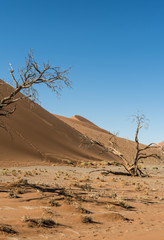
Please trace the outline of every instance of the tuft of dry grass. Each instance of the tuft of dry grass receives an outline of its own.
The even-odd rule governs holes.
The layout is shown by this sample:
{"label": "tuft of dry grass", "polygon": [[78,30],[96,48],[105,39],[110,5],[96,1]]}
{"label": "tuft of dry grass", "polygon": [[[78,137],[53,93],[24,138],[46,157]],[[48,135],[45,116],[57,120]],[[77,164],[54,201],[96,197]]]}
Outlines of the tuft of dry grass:
{"label": "tuft of dry grass", "polygon": [[13,229],[11,225],[5,224],[0,224],[0,231],[10,234],[17,234],[17,232]]}
{"label": "tuft of dry grass", "polygon": [[20,187],[16,187],[15,189],[15,193],[18,194],[24,194],[25,193],[25,189]]}
{"label": "tuft of dry grass", "polygon": [[86,216],[82,216],[82,223],[94,223],[93,219],[91,218],[93,217]]}
{"label": "tuft of dry grass", "polygon": [[148,187],[141,183],[137,182],[135,188],[136,191],[138,192],[148,190]]}
{"label": "tuft of dry grass", "polygon": [[117,198],[116,202],[117,204],[118,205],[122,207],[123,208],[128,210],[134,208],[128,204],[127,201],[123,200],[124,199]]}
{"label": "tuft of dry grass", "polygon": [[52,219],[48,218],[41,218],[35,219],[37,218],[32,218],[25,216],[23,219],[23,221],[28,223],[29,227],[39,227],[52,228],[57,226],[58,224],[53,221]]}
{"label": "tuft of dry grass", "polygon": [[48,203],[52,206],[58,207],[61,206],[57,201],[56,203],[56,200],[52,198],[48,200]]}
{"label": "tuft of dry grass", "polygon": [[27,180],[28,179],[24,179],[23,178],[19,179],[16,183],[15,181],[12,186],[15,187],[29,186],[29,184]]}
{"label": "tuft of dry grass", "polygon": [[2,175],[7,176],[8,176],[9,170],[5,168],[2,170]]}
{"label": "tuft of dry grass", "polygon": [[86,214],[92,214],[92,212],[80,206],[79,205],[78,209],[81,213]]}
{"label": "tuft of dry grass", "polygon": [[92,190],[92,186],[91,188],[90,184],[86,183],[87,184],[81,185],[81,188],[82,190],[90,192]]}
{"label": "tuft of dry grass", "polygon": [[11,190],[9,192],[9,198],[19,198],[15,192]]}

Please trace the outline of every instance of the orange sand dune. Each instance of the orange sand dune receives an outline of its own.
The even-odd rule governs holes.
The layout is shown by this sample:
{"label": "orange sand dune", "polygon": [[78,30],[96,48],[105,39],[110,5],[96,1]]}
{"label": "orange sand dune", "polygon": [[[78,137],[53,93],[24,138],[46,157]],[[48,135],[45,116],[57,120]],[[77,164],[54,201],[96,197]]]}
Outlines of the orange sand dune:
{"label": "orange sand dune", "polygon": [[[1,166],[33,165],[41,163],[47,164],[49,161],[62,163],[68,160],[74,161],[89,160],[121,161],[111,153],[106,153],[100,154],[102,151],[99,146],[88,146],[88,144],[82,144],[82,140],[85,135],[92,139],[102,143],[106,146],[109,146],[109,141],[113,140],[116,144],[116,148],[126,156],[130,160],[133,158],[136,150],[134,142],[124,139],[116,137],[114,140],[113,136],[111,133],[97,126],[83,117],[76,115],[72,118],[68,118],[51,114],[36,103],[34,107],[31,101],[22,100],[17,103],[17,108],[15,113],[5,118],[0,117],[2,121],[4,121],[7,131],[0,127],[0,150],[1,156],[0,160]],[[11,86],[4,83],[3,88],[3,92],[1,92],[1,96],[7,96],[12,90]]]}
{"label": "orange sand dune", "polygon": [[[108,154],[100,156],[99,152],[100,152],[97,148],[91,149],[80,147],[82,135],[81,133],[56,117],[51,114],[37,104],[32,109],[31,101],[20,100],[17,104],[17,108],[15,113],[6,118],[0,118],[5,122],[8,132],[1,128],[0,129],[0,147],[1,159],[0,157],[1,166],[12,165],[32,165],[37,164],[36,161],[44,163],[48,162],[50,160],[54,162],[62,162],[66,160],[77,160],[75,161],[84,160],[103,160],[107,158],[110,160],[117,159],[112,154]],[[9,85],[5,84],[3,86],[3,96],[9,95],[12,89]]]}
{"label": "orange sand dune", "polygon": [[73,116],[74,117],[68,118],[63,116],[55,115],[57,117],[67,123],[71,126],[76,129],[81,126],[83,128],[87,128],[95,130],[99,132],[103,132],[109,134],[110,134],[109,132],[99,127],[87,119],[81,116],[77,115]]}
{"label": "orange sand dune", "polygon": [[164,141],[159,143],[156,145],[162,146],[160,147],[164,146]]}

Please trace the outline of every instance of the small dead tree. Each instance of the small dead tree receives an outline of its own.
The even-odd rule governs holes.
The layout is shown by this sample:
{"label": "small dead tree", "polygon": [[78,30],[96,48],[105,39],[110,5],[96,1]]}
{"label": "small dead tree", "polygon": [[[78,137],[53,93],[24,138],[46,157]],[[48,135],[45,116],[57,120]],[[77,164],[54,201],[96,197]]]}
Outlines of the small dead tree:
{"label": "small dead tree", "polygon": [[132,164],[120,153],[116,150],[114,148],[110,149],[113,153],[121,158],[123,163],[122,163],[123,165],[129,173],[133,176],[145,176],[145,175],[142,171],[139,166],[140,161],[144,159],[151,158],[161,159],[160,158],[160,156],[158,154],[154,153],[150,153],[149,149],[158,149],[155,147],[155,143],[151,143],[147,145],[140,144],[139,141],[138,137],[140,129],[144,127],[147,127],[147,121],[145,117],[145,115],[137,113],[137,115],[132,116],[134,121],[137,123],[137,127],[135,137],[136,151],[135,156],[132,162]]}
{"label": "small dead tree", "polygon": [[137,123],[137,127],[135,137],[136,148],[136,152],[133,164],[132,165],[129,169],[129,171],[132,175],[136,176],[140,176],[144,175],[142,171],[141,170],[138,165],[141,160],[149,158],[153,158],[160,159],[160,157],[159,155],[155,153],[152,153],[144,152],[150,149],[158,149],[155,147],[155,143],[151,143],[142,147],[141,148],[141,143],[140,145],[138,137],[140,129],[144,127],[147,127],[147,121],[145,117],[145,115],[137,113],[138,114],[133,116],[133,120]]}
{"label": "small dead tree", "polygon": [[[94,146],[96,145],[98,146],[102,149],[100,153],[109,152],[113,154],[118,157],[121,161],[121,163],[131,176],[139,176],[143,177],[147,175],[140,169],[139,164],[142,159],[150,158],[152,157],[153,158],[160,159],[160,157],[158,154],[154,153],[150,153],[149,149],[157,149],[154,145],[156,144],[152,143],[151,143],[147,145],[140,144],[139,141],[138,137],[140,129],[146,126],[147,124],[146,120],[145,115],[137,113],[139,114],[133,116],[133,120],[137,123],[137,127],[136,131],[135,138],[136,151],[134,159],[131,160],[133,161],[130,161],[120,152],[116,149],[118,147],[115,141],[115,135],[111,135],[109,139],[109,143],[108,146],[104,146],[102,143],[92,139],[89,139],[89,138],[85,136],[85,141],[83,138],[82,145]],[[114,137],[114,141],[112,140]]]}
{"label": "small dead tree", "polygon": [[[38,85],[43,84],[54,92],[54,93],[59,94],[60,91],[64,86],[69,87],[71,86],[71,82],[67,76],[69,72],[70,68],[63,71],[61,71],[59,67],[57,67],[51,66],[48,62],[47,64],[43,63],[41,67],[34,59],[32,51],[30,49],[28,56],[25,58],[26,60],[25,68],[24,66],[19,72],[18,70],[18,78],[16,77],[14,68],[13,68],[11,64],[10,65],[10,74],[12,78],[12,80],[14,84],[14,88],[12,92],[7,96],[0,99],[0,116],[6,116],[10,115],[14,113],[16,109],[16,105],[15,103],[22,99],[27,98],[29,98],[35,102],[38,101],[38,93],[36,88],[34,88]],[[21,92],[25,95],[23,96],[19,95],[20,91]],[[0,87],[2,87],[4,83],[0,83]]]}

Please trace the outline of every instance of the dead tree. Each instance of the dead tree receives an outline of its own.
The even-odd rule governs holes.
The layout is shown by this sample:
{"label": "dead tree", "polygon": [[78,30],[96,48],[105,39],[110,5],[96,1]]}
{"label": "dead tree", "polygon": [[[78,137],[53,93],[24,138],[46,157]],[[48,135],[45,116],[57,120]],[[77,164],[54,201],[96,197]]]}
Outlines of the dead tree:
{"label": "dead tree", "polygon": [[[47,64],[43,63],[41,67],[34,59],[32,51],[31,50],[26,58],[26,62],[25,67],[18,71],[18,78],[16,77],[14,69],[10,63],[10,73],[14,84],[14,88],[9,95],[0,99],[0,116],[6,116],[10,115],[14,113],[16,109],[16,103],[20,100],[25,98],[29,98],[35,102],[38,100],[38,93],[36,88],[35,87],[39,84],[40,86],[40,84],[44,85],[53,91],[54,93],[59,94],[60,91],[64,86],[69,87],[71,86],[71,82],[67,76],[69,72],[70,68],[63,71],[61,71],[59,67],[57,67],[51,66],[48,62]],[[18,95],[21,91],[24,95]],[[0,87],[4,86],[1,82]]]}
{"label": "dead tree", "polygon": [[155,143],[151,143],[147,145],[141,146],[141,145],[138,138],[139,132],[141,128],[146,127],[147,123],[145,116],[146,115],[140,114],[139,113],[133,117],[133,120],[137,123],[137,127],[135,136],[136,152],[135,157],[133,161],[133,164],[129,167],[128,171],[134,176],[143,176],[144,174],[139,167],[139,165],[138,165],[141,160],[149,158],[153,158],[160,159],[160,157],[158,154],[154,153],[150,153],[149,149],[158,149],[155,147]]}
{"label": "dead tree", "polygon": [[154,143],[151,143],[147,145],[140,144],[138,138],[139,132],[141,128],[146,126],[146,120],[144,115],[142,114],[138,114],[132,117],[135,122],[136,120],[137,126],[135,137],[136,151],[134,159],[129,160],[120,152],[116,148],[118,147],[117,146],[116,142],[111,139],[116,137],[114,136],[116,135],[111,135],[110,139],[109,137],[109,142],[108,146],[104,146],[102,143],[92,139],[89,139],[89,138],[85,136],[85,141],[83,138],[82,145],[88,145],[89,147],[97,145],[98,146],[102,149],[100,153],[102,154],[106,152],[109,152],[113,154],[118,157],[121,161],[120,163],[121,163],[131,176],[139,176],[143,177],[147,175],[140,169],[139,164],[142,159],[146,159],[151,157],[153,158],[160,159],[160,157],[158,154],[154,153],[149,153],[149,150],[152,149],[157,149],[154,145]]}
{"label": "dead tree", "polygon": [[137,127],[135,137],[136,151],[134,159],[131,160],[133,161],[128,161],[127,158],[125,158],[123,154],[118,151],[112,146],[107,148],[107,150],[111,152],[122,160],[122,164],[129,173],[133,176],[145,176],[145,175],[141,169],[140,170],[139,164],[141,160],[149,158],[153,158],[160,159],[160,157],[158,154],[154,153],[149,153],[150,151],[148,150],[153,149],[157,149],[154,143],[151,143],[147,145],[140,144],[139,141],[138,137],[140,129],[144,127],[146,127],[147,123],[145,116],[145,115],[137,113],[138,114],[133,116],[133,122],[134,120],[137,124]]}

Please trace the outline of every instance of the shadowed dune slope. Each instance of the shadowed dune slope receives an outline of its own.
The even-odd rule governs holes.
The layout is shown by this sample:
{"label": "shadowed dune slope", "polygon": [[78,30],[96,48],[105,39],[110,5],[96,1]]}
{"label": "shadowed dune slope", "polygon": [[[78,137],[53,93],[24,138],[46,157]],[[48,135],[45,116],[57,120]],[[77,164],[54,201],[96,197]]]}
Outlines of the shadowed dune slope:
{"label": "shadowed dune slope", "polygon": [[[61,162],[68,160],[76,161],[85,160],[116,160],[117,158],[111,154],[106,154],[100,155],[100,149],[97,147],[90,149],[80,146],[82,137],[82,135],[79,131],[74,128],[48,112],[37,104],[32,108],[32,101],[22,100],[17,103],[17,108],[14,114],[13,114],[8,117],[1,117],[1,121],[3,121],[7,129],[7,131],[0,127],[0,161],[1,167],[5,166],[32,165],[42,163],[46,163],[50,161],[55,162]],[[12,88],[8,85],[4,83],[3,87],[3,92],[1,91],[1,96],[7,96],[11,92]]]}

